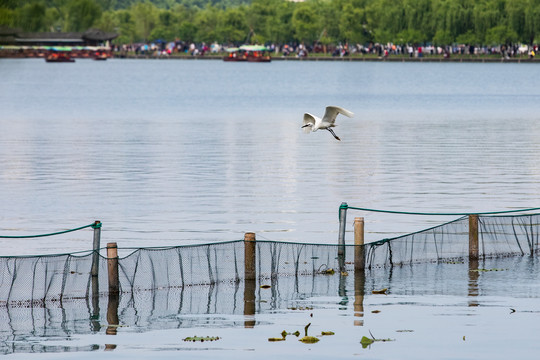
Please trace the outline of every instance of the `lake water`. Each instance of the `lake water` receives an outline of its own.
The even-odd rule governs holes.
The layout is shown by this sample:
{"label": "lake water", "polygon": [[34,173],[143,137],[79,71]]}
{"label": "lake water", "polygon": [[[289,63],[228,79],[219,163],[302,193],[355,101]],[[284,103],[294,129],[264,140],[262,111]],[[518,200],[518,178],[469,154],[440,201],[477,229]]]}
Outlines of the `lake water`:
{"label": "lake water", "polygon": [[[221,61],[123,60],[94,61],[90,60],[55,64],[33,59],[1,59],[0,64],[0,193],[3,200],[0,234],[6,236],[42,234],[82,226],[99,219],[103,223],[102,242],[117,241],[120,246],[153,246],[201,243],[241,239],[246,231],[256,232],[258,239],[316,243],[336,243],[338,231],[338,207],[344,200],[351,206],[392,210],[434,212],[475,212],[540,207],[540,89],[536,83],[540,68],[534,64],[307,62],[275,61],[269,64],[227,63]],[[368,213],[349,211],[349,232],[354,216],[366,217],[366,242],[425,228],[451,219]],[[2,255],[66,252],[91,249],[92,236],[90,231],[71,234],[67,242],[48,238],[2,241]],[[339,143],[326,130],[304,135],[300,128],[304,111],[322,115],[326,105],[338,105],[355,112],[355,118],[338,117],[336,132],[343,140]]]}
{"label": "lake water", "polygon": [[[537,84],[540,68],[535,64],[317,62],[227,63],[219,61],[127,60],[79,60],[70,64],[53,64],[33,59],[0,59],[0,193],[1,197],[0,236],[18,236],[48,233],[102,221],[102,243],[116,241],[122,248],[206,243],[241,239],[246,231],[255,232],[259,239],[313,243],[336,243],[338,234],[338,207],[344,200],[351,206],[402,211],[437,212],[477,212],[540,207],[540,88]],[[257,326],[250,330],[243,329],[244,315],[233,313],[205,315],[173,313],[153,320],[157,323],[194,316],[187,329],[160,330],[134,321],[113,338],[100,329],[95,333],[76,330],[89,321],[89,313],[78,314],[72,324],[59,323],[65,334],[52,336],[31,329],[7,330],[2,346],[17,348],[17,342],[29,342],[42,358],[60,358],[58,351],[76,351],[61,357],[137,358],[146,356],[177,357],[179,349],[194,357],[243,357],[298,354],[306,359],[336,357],[336,349],[344,349],[341,358],[431,358],[480,359],[509,358],[508,351],[522,358],[535,358],[539,349],[532,334],[538,334],[538,289],[538,265],[487,264],[513,271],[489,272],[471,280],[466,268],[453,279],[446,268],[404,269],[389,296],[366,295],[365,326],[354,326],[359,314],[332,282],[327,291],[303,292],[300,303],[314,307],[314,319],[308,313],[288,310],[291,299],[256,314]],[[365,216],[367,242],[426,228],[450,220],[446,217],[423,217],[349,211],[347,240],[350,244],[353,217]],[[91,249],[92,229],[61,236],[32,239],[0,239],[2,255],[60,253]],[[338,105],[355,112],[355,118],[338,117],[336,132],[343,141],[337,141],[325,130],[305,135],[300,128],[304,111],[322,115],[326,105]],[[285,330],[301,330],[310,321],[314,331],[331,330],[342,335],[324,338],[316,348],[293,341],[275,344],[266,341]],[[367,289],[387,287],[393,275],[382,272],[366,277]],[[180,339],[195,335],[222,336],[224,342],[186,345]],[[370,336],[368,330],[377,338],[394,338],[396,342],[376,343],[366,350],[358,344],[362,336]],[[469,282],[480,281],[478,297],[470,304]],[[118,345],[112,353],[103,352],[110,343]],[[18,323],[12,317],[6,324]]]}

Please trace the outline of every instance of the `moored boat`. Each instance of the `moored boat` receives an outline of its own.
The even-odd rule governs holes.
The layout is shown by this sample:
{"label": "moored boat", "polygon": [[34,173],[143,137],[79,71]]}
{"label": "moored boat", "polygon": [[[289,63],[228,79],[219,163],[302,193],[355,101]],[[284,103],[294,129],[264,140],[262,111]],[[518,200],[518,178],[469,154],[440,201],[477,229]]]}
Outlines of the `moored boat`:
{"label": "moored boat", "polygon": [[245,51],[248,62],[271,62],[271,57],[269,51],[265,46],[257,45],[244,45],[239,48]]}
{"label": "moored boat", "polygon": [[245,51],[240,49],[240,48],[235,47],[233,48],[229,48],[227,49],[227,53],[223,58],[224,61],[234,61],[232,62],[241,61],[247,61],[247,59]]}
{"label": "moored boat", "polygon": [[95,53],[94,51],[93,58],[95,60],[107,60],[108,56],[106,52],[104,51],[96,51]]}
{"label": "moored boat", "polygon": [[75,60],[71,57],[69,53],[65,52],[52,52],[45,57],[46,62],[75,62]]}

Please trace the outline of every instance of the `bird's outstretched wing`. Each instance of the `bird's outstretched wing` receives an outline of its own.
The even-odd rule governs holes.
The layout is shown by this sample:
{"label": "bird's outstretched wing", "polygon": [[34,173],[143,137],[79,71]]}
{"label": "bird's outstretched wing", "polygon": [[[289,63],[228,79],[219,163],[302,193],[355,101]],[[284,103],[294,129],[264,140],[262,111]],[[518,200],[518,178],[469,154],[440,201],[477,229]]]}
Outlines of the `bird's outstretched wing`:
{"label": "bird's outstretched wing", "polygon": [[338,114],[342,114],[348,117],[352,118],[354,115],[351,111],[345,109],[337,106],[327,106],[326,109],[323,119],[323,122],[327,122],[333,125],[335,122],[336,118]]}
{"label": "bird's outstretched wing", "polygon": [[[314,125],[315,125],[316,121],[315,117],[311,114],[307,113],[304,114],[303,123],[303,129],[305,133],[307,133],[311,132]],[[305,126],[308,125],[310,124],[313,126]]]}

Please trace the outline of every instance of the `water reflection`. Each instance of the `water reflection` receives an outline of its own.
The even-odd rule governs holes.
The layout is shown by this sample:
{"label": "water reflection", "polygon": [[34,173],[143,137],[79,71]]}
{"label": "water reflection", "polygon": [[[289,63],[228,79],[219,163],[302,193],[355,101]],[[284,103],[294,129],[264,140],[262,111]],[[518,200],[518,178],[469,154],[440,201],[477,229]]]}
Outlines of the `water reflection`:
{"label": "water reflection", "polygon": [[[530,285],[538,280],[539,264],[537,257],[525,257],[481,260],[482,269],[497,269],[501,271],[479,271],[479,261],[464,263],[421,264],[366,270],[365,274],[361,272],[329,275],[277,277],[239,282],[217,283],[211,286],[189,286],[131,293],[118,293],[82,300],[46,302],[45,307],[20,307],[6,306],[0,308],[0,352],[4,354],[35,352],[91,351],[99,349],[97,345],[71,345],[67,341],[64,346],[48,345],[49,340],[63,341],[77,334],[100,334],[115,335],[121,333],[143,332],[154,330],[189,328],[204,326],[210,328],[255,328],[261,323],[258,317],[264,314],[296,308],[317,306],[317,299],[324,297],[334,299],[336,305],[340,311],[350,309],[353,326],[364,326],[368,318],[365,313],[365,301],[371,297],[380,299],[386,295],[372,295],[371,291],[387,287],[392,298],[417,299],[437,295],[449,297],[457,296],[468,300],[468,306],[475,307],[481,305],[485,296],[505,296],[535,298],[540,298],[540,287]],[[116,346],[113,335],[104,346],[106,350],[114,350]],[[350,305],[350,295],[354,294],[354,302]]]}
{"label": "water reflection", "polygon": [[468,288],[469,306],[473,307],[479,305],[478,300],[479,290],[479,286],[478,281],[480,276],[479,267],[479,260],[476,258],[470,258],[468,262],[469,263],[468,270],[468,275],[469,279],[468,284]]}

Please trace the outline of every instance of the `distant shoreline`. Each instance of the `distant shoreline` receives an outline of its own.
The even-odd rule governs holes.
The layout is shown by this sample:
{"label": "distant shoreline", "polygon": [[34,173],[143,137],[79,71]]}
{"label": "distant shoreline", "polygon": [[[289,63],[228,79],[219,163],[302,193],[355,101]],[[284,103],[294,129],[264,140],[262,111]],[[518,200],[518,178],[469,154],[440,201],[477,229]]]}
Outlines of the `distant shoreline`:
{"label": "distant shoreline", "polygon": [[[481,56],[475,57],[463,57],[457,56],[446,58],[435,56],[415,57],[401,56],[395,55],[384,58],[380,57],[350,55],[341,57],[319,56],[295,57],[297,56],[273,56],[271,61],[315,61],[330,62],[334,61],[349,62],[414,62],[418,63],[429,62],[452,63],[540,63],[540,59],[524,57],[509,58],[495,57],[485,57]],[[200,55],[196,56],[186,55],[174,55],[170,56],[162,55],[130,55],[123,56],[112,56],[113,59],[120,59],[131,60],[129,59],[150,60],[223,60],[223,55]],[[0,59],[16,59],[39,59],[43,60],[44,58],[40,56],[23,56],[11,53],[7,54],[0,51]],[[76,59],[82,58],[80,57],[73,57]]]}
{"label": "distant shoreline", "polygon": [[[466,62],[489,63],[540,63],[536,58],[510,58],[506,59],[502,58],[479,57],[475,58],[453,57],[448,58],[434,57],[411,58],[406,56],[390,56],[386,58],[362,56],[356,56],[335,57],[307,56],[309,57],[283,56],[273,56],[271,61],[319,61],[368,62],[450,62]],[[222,60],[223,56],[208,55],[200,56],[165,56],[130,55],[123,57],[113,57],[116,59],[142,59],[165,60]]]}

